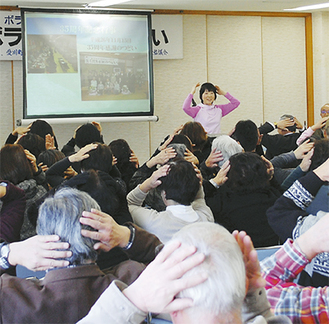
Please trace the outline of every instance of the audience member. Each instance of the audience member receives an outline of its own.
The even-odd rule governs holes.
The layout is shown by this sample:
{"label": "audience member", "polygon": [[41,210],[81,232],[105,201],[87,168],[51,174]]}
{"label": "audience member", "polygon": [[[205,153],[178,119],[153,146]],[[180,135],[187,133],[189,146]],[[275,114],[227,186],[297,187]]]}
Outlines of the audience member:
{"label": "audience member", "polygon": [[[324,138],[328,138],[329,124],[329,116],[320,119],[317,123],[310,127],[306,130],[303,133],[296,141],[297,145],[299,145],[304,142],[307,138],[311,138],[312,140],[316,140]],[[328,104],[328,108],[329,110],[329,106]]]}
{"label": "audience member", "polygon": [[[116,323],[140,323],[145,317],[148,312],[170,312],[174,324],[215,323],[256,323],[260,324],[271,323],[277,323],[286,324],[292,322],[285,316],[274,317],[270,310],[270,306],[266,298],[264,287],[265,282],[262,280],[255,250],[251,254],[253,263],[249,261],[249,253],[245,257],[248,262],[244,263],[244,259],[238,244],[232,235],[220,225],[208,223],[188,225],[177,233],[173,241],[167,244],[163,250],[134,283],[128,287],[116,281],[104,292],[86,317],[78,323],[85,324],[98,322],[115,324]],[[240,242],[243,253],[247,252]],[[188,255],[197,250],[198,252],[191,256]]]}
{"label": "audience member", "polygon": [[268,169],[268,166],[264,160],[255,153],[248,152],[244,153],[238,153],[230,157],[229,161],[226,162],[216,176],[216,177],[203,183],[205,192],[206,202],[211,209],[214,215],[215,221],[225,227],[231,232],[236,229],[246,231],[252,238],[256,247],[262,247],[266,246],[277,245],[279,241],[278,237],[274,232],[267,221],[266,210],[280,197],[281,193],[274,187],[270,185],[270,180],[273,175],[273,170]]}
{"label": "audience member", "polygon": [[[184,112],[193,118],[195,122],[199,122],[203,127],[208,134],[213,135],[220,134],[220,125],[221,119],[232,111],[239,106],[240,102],[228,93],[224,91],[217,86],[207,82],[207,83],[202,84],[200,90],[199,94],[201,102],[200,104],[195,106],[191,106],[192,100],[197,88],[201,83],[197,83],[192,89],[190,94],[188,95],[183,104],[183,108]],[[225,96],[231,103],[219,105],[214,105],[214,102],[217,98],[217,94]]]}
{"label": "audience member", "polygon": [[[267,148],[265,154],[266,158],[271,159],[279,154],[295,150],[297,146],[296,142],[301,134],[300,132],[296,132],[297,129],[303,129],[303,127],[297,119],[297,118],[291,115],[286,114],[281,116],[279,122],[273,124],[269,122],[264,123],[263,125],[259,127],[259,131],[262,136],[261,145]],[[277,128],[278,134],[273,135],[267,134],[274,130]]]}
{"label": "audience member", "polygon": [[0,179],[7,180],[19,188],[24,190],[26,199],[26,206],[24,216],[24,221],[22,226],[20,235],[22,240],[35,235],[35,227],[32,220],[37,218],[36,212],[29,213],[29,209],[33,204],[47,193],[47,191],[44,186],[47,186],[45,175],[37,166],[35,157],[29,152],[23,149],[21,145],[17,144],[7,144],[1,148],[0,155]]}
{"label": "audience member", "polygon": [[[135,223],[151,233],[155,234],[164,243],[170,240],[173,234],[183,227],[190,223],[208,221],[213,223],[213,216],[210,209],[205,205],[204,194],[200,183],[200,179],[191,163],[181,159],[177,159],[162,167],[153,173],[151,177],[146,180],[130,192],[127,197],[129,210]],[[156,187],[160,188],[163,201],[166,206],[166,210],[161,212],[141,206],[149,190]]]}
{"label": "audience member", "polygon": [[38,135],[30,132],[20,137],[16,142],[16,144],[20,144],[24,149],[26,149],[37,158],[40,154],[46,150],[45,144],[45,140]]}
{"label": "audience member", "polygon": [[0,181],[0,198],[1,202],[0,209],[0,238],[8,242],[14,242],[20,240],[20,232],[24,219],[24,214],[26,206],[26,200],[24,190],[17,187],[8,181]]}
{"label": "audience member", "polygon": [[121,177],[125,183],[127,188],[131,179],[133,175],[139,167],[139,162],[137,157],[127,142],[123,139],[118,139],[111,142],[109,146],[116,160],[116,165],[119,170],[121,174]]}
{"label": "audience member", "polygon": [[[99,206],[88,194],[74,189],[68,188],[56,192],[54,197],[46,199],[40,208],[38,222],[38,233],[47,236],[53,233],[67,243],[62,247],[66,250],[68,242],[71,253],[65,252],[65,263],[64,268],[59,268],[48,271],[44,279],[40,280],[27,280],[9,276],[5,274],[0,277],[1,293],[1,317],[3,323],[19,323],[23,322],[36,323],[75,323],[87,314],[90,308],[101,294],[114,279],[119,279],[128,284],[132,283],[138,276],[144,268],[143,264],[129,260],[113,268],[106,274],[99,269],[94,263],[98,252],[93,248],[105,248],[103,241],[110,245],[126,248],[126,252],[132,257],[136,256],[137,260],[150,262],[150,256],[154,256],[154,248],[160,243],[158,239],[132,224],[127,227],[116,224],[111,217],[99,211]],[[20,251],[14,248],[20,244],[12,243],[9,247],[9,254],[2,256],[3,244],[1,248],[1,259],[7,265],[13,265],[20,264]],[[91,231],[89,225],[95,226],[99,232]],[[55,257],[56,253],[50,252],[49,257]],[[131,232],[136,233],[131,240]],[[96,236],[101,242],[95,241]],[[53,264],[57,263],[53,260]]]}

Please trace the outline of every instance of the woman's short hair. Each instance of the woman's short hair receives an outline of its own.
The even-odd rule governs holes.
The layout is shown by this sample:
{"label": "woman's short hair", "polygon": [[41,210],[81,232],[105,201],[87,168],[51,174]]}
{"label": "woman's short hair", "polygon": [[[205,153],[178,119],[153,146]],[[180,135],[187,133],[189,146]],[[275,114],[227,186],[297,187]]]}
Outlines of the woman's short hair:
{"label": "woman's short hair", "polygon": [[315,140],[314,143],[314,151],[311,160],[310,170],[313,170],[320,166],[323,163],[329,158],[329,138],[322,138],[324,139]]}
{"label": "woman's short hair", "polygon": [[206,143],[208,138],[207,134],[202,125],[198,122],[191,122],[193,121],[185,123],[180,133],[180,134],[185,135],[189,138],[194,146],[193,151],[197,151],[199,150],[201,151]]}
{"label": "woman's short hair", "polygon": [[175,136],[174,134],[172,141],[171,140],[170,144],[184,144],[188,150],[190,150],[192,153],[193,149],[192,142],[189,137],[183,134],[176,134]]}
{"label": "woman's short hair", "polygon": [[258,129],[256,125],[253,121],[249,120],[241,120],[236,124],[234,133],[233,133],[231,137],[237,141],[238,141],[245,151],[246,152],[251,152],[255,150],[258,142],[259,137],[259,133]]}
{"label": "woman's short hair", "polygon": [[122,165],[129,164],[131,155],[132,152],[130,147],[126,140],[122,139],[118,139],[113,141],[109,144],[109,146],[113,155],[116,157],[117,161],[117,165],[120,171],[120,166]]}
{"label": "woman's short hair", "polygon": [[88,152],[89,156],[88,158],[81,161],[81,170],[85,171],[93,169],[103,171],[109,174],[112,169],[113,157],[110,147],[105,144],[98,143],[98,144],[97,148]]}
{"label": "woman's short hair", "polygon": [[[205,260],[199,265],[188,271],[183,277],[195,276],[200,273],[206,272],[208,276],[207,280],[200,284],[182,291],[178,296],[182,298],[190,298],[194,301],[194,305],[187,310],[192,317],[195,310],[205,311],[216,316],[224,316],[228,318],[233,314],[241,311],[246,291],[246,281],[245,266],[240,248],[232,234],[221,225],[207,222],[190,224],[183,228],[174,235],[173,239],[178,240],[184,244],[191,245],[197,248],[197,251],[205,255]],[[201,315],[197,313],[194,315]]]}
{"label": "woman's short hair", "polygon": [[214,100],[216,100],[217,96],[217,90],[215,86],[211,83],[210,83],[206,82],[208,83],[203,83],[200,88],[199,94],[201,102],[203,103],[203,101],[202,96],[203,94],[207,89],[209,92],[213,92],[215,96]]}
{"label": "woman's short hair", "polygon": [[82,125],[76,130],[75,137],[75,142],[78,147],[81,148],[85,146],[94,142],[100,142],[101,144],[102,140],[101,134],[99,131],[96,126],[91,123],[87,123]]}
{"label": "woman's short hair", "polygon": [[220,135],[213,140],[212,145],[212,150],[215,149],[221,152],[223,157],[223,160],[218,162],[218,166],[220,167],[234,154],[243,152],[243,150],[242,146],[237,143],[234,139],[227,135]]}
{"label": "woman's short hair", "polygon": [[95,261],[97,257],[97,253],[93,247],[96,241],[81,235],[81,229],[95,230],[89,226],[83,225],[79,221],[83,211],[91,211],[92,208],[100,210],[99,206],[95,200],[87,193],[71,188],[63,188],[56,192],[53,197],[48,198],[40,205],[37,226],[37,233],[40,235],[47,235],[58,234],[62,242],[68,242],[70,245],[70,251],[72,251],[72,256],[66,259],[72,264],[83,264],[87,261]]}
{"label": "woman's short hair", "polygon": [[0,155],[0,178],[3,180],[7,180],[11,182],[16,185],[25,180],[30,180],[33,176],[33,172],[31,164],[27,158],[22,146],[18,144],[6,144],[1,148]]}
{"label": "woman's short hair", "polygon": [[250,152],[244,153],[238,153],[234,155],[229,158],[230,164],[230,169],[227,175],[228,179],[226,184],[232,191],[241,193],[252,192],[258,190],[262,190],[268,188],[269,184],[270,176],[267,171],[267,167],[264,161],[258,154]]}
{"label": "woman's short hair", "polygon": [[38,158],[39,155],[46,150],[45,145],[45,140],[40,136],[36,134],[30,132],[26,134],[22,136],[21,136],[17,142],[17,144],[19,144],[25,149],[26,149],[36,157],[34,158]]}
{"label": "woman's short hair", "polygon": [[200,181],[196,173],[192,164],[181,158],[178,158],[168,163],[170,167],[167,175],[159,179],[161,182],[159,189],[164,191],[166,195],[166,199],[170,199],[180,204],[185,205],[189,205],[193,202],[200,187]]}
{"label": "woman's short hair", "polygon": [[43,152],[38,156],[37,160],[37,164],[42,163],[45,165],[47,165],[49,167],[53,165],[55,163],[65,158],[65,157],[64,153],[56,149],[50,149]]}
{"label": "woman's short hair", "polygon": [[50,124],[47,122],[43,120],[36,120],[31,124],[30,129],[30,133],[33,133],[38,135],[44,139],[45,140],[46,135],[50,134],[50,135],[54,137],[55,147],[58,148],[56,137],[52,128]]}

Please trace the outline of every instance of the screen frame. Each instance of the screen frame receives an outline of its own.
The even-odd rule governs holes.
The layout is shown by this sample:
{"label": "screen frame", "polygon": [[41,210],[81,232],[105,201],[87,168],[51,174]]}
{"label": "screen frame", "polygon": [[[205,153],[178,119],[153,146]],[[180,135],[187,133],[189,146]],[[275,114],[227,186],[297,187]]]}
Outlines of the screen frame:
{"label": "screen frame", "polygon": [[[23,119],[41,119],[45,118],[49,119],[56,118],[68,118],[70,119],[82,117],[118,117],[149,116],[154,116],[154,78],[153,73],[152,36],[151,11],[121,10],[87,9],[63,9],[29,8],[21,8],[22,24],[22,31],[23,61]],[[38,115],[28,114],[27,91],[27,57],[26,36],[27,38],[25,23],[25,13],[29,12],[36,13],[41,12],[58,14],[62,13],[67,14],[91,14],[114,15],[123,15],[121,16],[137,15],[146,16],[147,21],[148,35],[147,43],[148,45],[148,51],[147,55],[148,61],[148,78],[149,100],[150,106],[149,111],[145,112],[139,111],[140,112],[93,113],[56,114],[42,114]]]}

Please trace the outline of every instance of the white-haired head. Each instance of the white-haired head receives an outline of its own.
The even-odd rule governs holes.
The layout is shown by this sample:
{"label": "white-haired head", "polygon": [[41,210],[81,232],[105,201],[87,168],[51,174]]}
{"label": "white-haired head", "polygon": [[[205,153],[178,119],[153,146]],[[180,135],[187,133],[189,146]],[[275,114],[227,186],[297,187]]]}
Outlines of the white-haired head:
{"label": "white-haired head", "polygon": [[208,279],[204,282],[194,287],[185,290],[180,293],[178,297],[188,297],[194,300],[194,306],[182,311],[188,314],[189,318],[195,320],[193,323],[197,323],[199,317],[203,318],[210,317],[226,319],[228,323],[235,317],[241,318],[241,312],[246,290],[246,281],[245,266],[240,248],[232,234],[222,226],[217,224],[204,222],[205,223],[195,223],[187,226],[175,234],[173,238],[178,240],[185,244],[192,245],[196,247],[198,251],[204,253],[206,257],[204,262],[187,272],[184,276],[189,276],[204,272],[208,273]]}
{"label": "white-haired head", "polygon": [[218,162],[218,166],[220,167],[233,155],[237,153],[243,152],[243,150],[242,146],[237,143],[234,139],[227,135],[220,135],[213,140],[212,145],[212,150],[216,148],[216,151],[221,151],[221,152],[223,156],[223,160]]}

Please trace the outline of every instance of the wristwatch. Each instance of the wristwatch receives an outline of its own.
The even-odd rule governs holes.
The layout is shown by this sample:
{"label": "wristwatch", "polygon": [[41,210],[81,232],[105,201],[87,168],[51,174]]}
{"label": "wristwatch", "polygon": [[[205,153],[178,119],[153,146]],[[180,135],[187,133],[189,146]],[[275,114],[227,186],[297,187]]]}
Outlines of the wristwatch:
{"label": "wristwatch", "polygon": [[10,250],[9,245],[7,242],[4,242],[0,244],[0,268],[4,269],[5,270],[11,267],[10,262],[9,264],[8,258]]}

